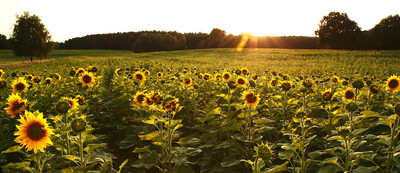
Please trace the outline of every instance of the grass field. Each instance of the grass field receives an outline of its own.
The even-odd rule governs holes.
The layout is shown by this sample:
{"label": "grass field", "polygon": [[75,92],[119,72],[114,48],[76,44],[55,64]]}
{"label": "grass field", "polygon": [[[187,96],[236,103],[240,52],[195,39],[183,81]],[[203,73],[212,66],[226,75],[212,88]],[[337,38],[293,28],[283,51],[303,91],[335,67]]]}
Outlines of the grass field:
{"label": "grass field", "polygon": [[400,170],[400,94],[400,68],[400,51],[297,50],[277,49],[202,49],[179,51],[143,53],[138,54],[127,51],[97,50],[57,50],[52,52],[47,61],[32,63],[20,63],[25,59],[13,57],[12,51],[0,50],[0,139],[0,166],[2,172],[204,172],[250,172],[259,173],[288,172],[395,172]]}

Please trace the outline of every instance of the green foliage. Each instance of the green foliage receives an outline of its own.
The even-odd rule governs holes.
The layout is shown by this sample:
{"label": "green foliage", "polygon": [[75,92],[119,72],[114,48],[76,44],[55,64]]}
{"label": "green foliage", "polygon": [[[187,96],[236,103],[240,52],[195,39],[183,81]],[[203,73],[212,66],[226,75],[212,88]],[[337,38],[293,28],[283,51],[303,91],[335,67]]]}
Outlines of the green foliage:
{"label": "green foliage", "polygon": [[41,59],[43,58],[47,58],[49,54],[53,48],[53,44],[50,42],[51,38],[48,31],[42,23],[40,18],[35,15],[30,16],[29,12],[24,12],[21,16],[17,15],[16,23],[14,26],[13,34],[11,38],[11,46],[16,56],[29,57],[32,62],[34,56]]}
{"label": "green foliage", "polygon": [[400,49],[400,18],[399,14],[395,15],[390,15],[386,18],[383,19],[370,30],[370,37],[371,43],[372,48],[377,49]]}

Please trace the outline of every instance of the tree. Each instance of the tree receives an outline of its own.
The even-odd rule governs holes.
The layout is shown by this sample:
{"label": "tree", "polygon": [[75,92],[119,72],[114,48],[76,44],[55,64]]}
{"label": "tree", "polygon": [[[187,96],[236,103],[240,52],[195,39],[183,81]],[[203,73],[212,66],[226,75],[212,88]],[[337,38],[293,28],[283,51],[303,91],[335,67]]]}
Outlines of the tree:
{"label": "tree", "polygon": [[7,37],[4,35],[0,34],[0,49],[8,49],[8,44]]}
{"label": "tree", "polygon": [[383,19],[376,25],[370,31],[370,36],[371,40],[372,48],[377,49],[400,49],[400,17],[398,14],[393,16],[391,15],[386,18]]}
{"label": "tree", "polygon": [[327,48],[339,49],[348,48],[352,48],[353,44],[361,30],[358,26],[357,23],[349,19],[346,13],[330,12],[328,16],[324,16],[319,25],[319,29],[315,33],[319,38],[319,43],[322,47]]}
{"label": "tree", "polygon": [[20,16],[16,15],[17,20],[16,21],[11,39],[11,44],[15,55],[23,57],[29,57],[32,62],[34,57],[41,58],[46,58],[53,48],[53,44],[51,42],[51,37],[48,31],[42,23],[40,18],[35,15],[30,16],[29,12],[25,12]]}

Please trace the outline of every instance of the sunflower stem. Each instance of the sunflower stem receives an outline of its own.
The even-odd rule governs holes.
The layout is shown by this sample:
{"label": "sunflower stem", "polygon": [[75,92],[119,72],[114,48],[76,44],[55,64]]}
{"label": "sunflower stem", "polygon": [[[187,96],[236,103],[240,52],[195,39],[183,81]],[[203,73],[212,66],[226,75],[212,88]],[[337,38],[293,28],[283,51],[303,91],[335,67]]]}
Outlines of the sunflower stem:
{"label": "sunflower stem", "polygon": [[[70,142],[69,135],[69,131],[67,131],[66,135],[67,145],[67,149],[66,154],[69,155],[70,155]],[[65,113],[65,125],[68,126],[68,113]]]}
{"label": "sunflower stem", "polygon": [[87,166],[86,165],[83,155],[83,143],[82,132],[80,132],[79,135],[80,143],[79,147],[80,151],[81,163],[82,168],[83,167]]}

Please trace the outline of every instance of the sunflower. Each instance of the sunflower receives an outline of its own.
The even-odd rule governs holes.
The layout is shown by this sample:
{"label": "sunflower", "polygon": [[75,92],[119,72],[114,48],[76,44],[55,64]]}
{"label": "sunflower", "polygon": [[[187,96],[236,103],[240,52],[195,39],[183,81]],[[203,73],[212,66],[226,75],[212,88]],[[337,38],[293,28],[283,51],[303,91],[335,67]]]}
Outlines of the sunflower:
{"label": "sunflower", "polygon": [[270,82],[271,87],[272,86],[276,86],[278,82],[277,81],[276,79],[272,79]]}
{"label": "sunflower", "polygon": [[260,100],[259,95],[257,95],[253,92],[251,92],[245,91],[243,94],[242,98],[245,100],[245,105],[251,107],[255,109]]}
{"label": "sunflower", "polygon": [[57,73],[55,73],[53,77],[55,79],[58,81],[62,80],[61,79],[61,76]]}
{"label": "sunflower", "polygon": [[303,82],[303,86],[307,88],[311,88],[313,84],[311,80],[306,80],[304,81]]}
{"label": "sunflower", "polygon": [[237,86],[240,87],[245,87],[247,85],[248,81],[246,78],[239,76],[236,81]]}
{"label": "sunflower", "polygon": [[241,70],[239,69],[238,68],[235,72],[236,75],[240,75],[241,74]]}
{"label": "sunflower", "polygon": [[154,105],[159,104],[161,103],[162,99],[161,95],[157,93],[155,94],[150,94],[148,97],[148,98]]}
{"label": "sunflower", "polygon": [[167,68],[167,73],[171,73],[171,69],[169,68]]}
{"label": "sunflower", "polygon": [[330,89],[328,89],[322,92],[322,96],[325,101],[327,101],[331,100],[331,99],[333,95],[332,90]]}
{"label": "sunflower", "polygon": [[82,82],[82,86],[86,86],[91,87],[94,85],[94,81],[93,74],[90,72],[86,72],[86,71],[81,75],[80,80]]}
{"label": "sunflower", "polygon": [[206,73],[203,75],[204,80],[209,80],[210,78],[210,74]]}
{"label": "sunflower", "polygon": [[289,81],[284,81],[281,86],[284,91],[287,91],[291,89],[292,87],[292,83]]}
{"label": "sunflower", "polygon": [[353,100],[355,98],[355,94],[351,89],[347,89],[344,93],[343,95],[343,99],[346,100]]}
{"label": "sunflower", "polygon": [[80,74],[85,72],[86,71],[82,68],[79,68],[76,72],[76,74]]}
{"label": "sunflower", "polygon": [[394,75],[392,75],[392,76],[388,78],[386,86],[385,85],[386,90],[387,90],[391,92],[395,92],[400,91],[400,81],[399,77],[398,77]]}
{"label": "sunflower", "polygon": [[121,69],[119,68],[117,68],[114,72],[116,76],[118,76],[122,74]]}
{"label": "sunflower", "polygon": [[380,88],[379,87],[375,85],[372,85],[369,87],[371,92],[375,94],[377,94],[379,92]]}
{"label": "sunflower", "polygon": [[250,77],[254,80],[257,80],[258,76],[257,74],[254,74]]}
{"label": "sunflower", "polygon": [[27,105],[27,100],[22,100],[18,94],[11,94],[7,99],[8,105],[10,105],[6,108],[5,109],[7,114],[8,114],[13,118],[18,115],[24,115],[25,109]]}
{"label": "sunflower", "polygon": [[0,71],[0,79],[4,74],[4,72],[1,68]]}
{"label": "sunflower", "polygon": [[15,140],[15,141],[21,145],[26,147],[27,152],[28,151],[33,149],[35,154],[36,154],[39,149],[42,153],[44,150],[48,145],[48,144],[52,145],[53,144],[51,140],[50,141],[50,136],[55,133],[53,133],[53,129],[49,128],[45,118],[43,118],[43,114],[38,112],[38,111],[33,113],[26,111],[26,116],[18,120],[22,125],[17,126],[18,131],[13,134],[17,136]]}
{"label": "sunflower", "polygon": [[222,75],[223,80],[226,82],[230,80],[231,78],[231,74],[228,72],[224,72]]}
{"label": "sunflower", "polygon": [[187,86],[187,87],[191,85],[192,81],[192,79],[190,78],[188,78],[184,80],[183,85]]}
{"label": "sunflower", "polygon": [[32,75],[28,75],[27,78],[28,80],[32,81],[33,77]]}
{"label": "sunflower", "polygon": [[134,101],[136,105],[140,106],[144,104],[144,102],[147,98],[147,97],[144,93],[140,92],[138,92],[134,97]]}
{"label": "sunflower", "polygon": [[285,75],[282,76],[282,79],[285,80],[289,80],[289,76],[285,74]]}
{"label": "sunflower", "polygon": [[144,73],[146,76],[149,75],[150,75],[150,73],[147,69]]}
{"label": "sunflower", "polygon": [[32,82],[37,83],[38,83],[42,80],[40,78],[36,76],[37,77],[33,77],[32,80]]}
{"label": "sunflower", "polygon": [[221,78],[221,74],[216,74],[215,76],[215,80],[220,80]]}
{"label": "sunflower", "polygon": [[85,102],[85,101],[82,96],[78,95],[76,96],[75,97],[75,98],[77,101],[79,105],[83,105]]}
{"label": "sunflower", "polygon": [[164,108],[165,111],[173,111],[177,108],[179,104],[178,105],[178,100],[173,99],[169,99],[165,101]]}
{"label": "sunflower", "polygon": [[142,83],[145,81],[145,77],[143,73],[142,75],[142,73],[138,71],[138,73],[137,71],[134,75],[134,79]]}
{"label": "sunflower", "polygon": [[74,98],[73,100],[73,98],[63,97],[62,100],[64,100],[68,102],[70,106],[69,110],[73,110],[73,109],[77,108],[78,102],[78,100]]}
{"label": "sunflower", "polygon": [[45,83],[48,85],[50,85],[52,81],[51,78],[50,79],[49,77],[45,79]]}
{"label": "sunflower", "polygon": [[248,69],[246,68],[242,68],[241,70],[241,74],[246,75],[248,74]]}
{"label": "sunflower", "polygon": [[198,76],[199,79],[202,79],[203,78],[203,74],[201,73],[199,73]]}
{"label": "sunflower", "polygon": [[20,78],[17,79],[13,81],[12,85],[13,91],[13,93],[20,93],[25,92],[29,85],[27,83],[25,79],[20,77]]}
{"label": "sunflower", "polygon": [[335,83],[339,83],[339,77],[335,76],[333,76],[332,81]]}
{"label": "sunflower", "polygon": [[162,77],[162,73],[160,72],[158,72],[157,75],[157,77]]}

